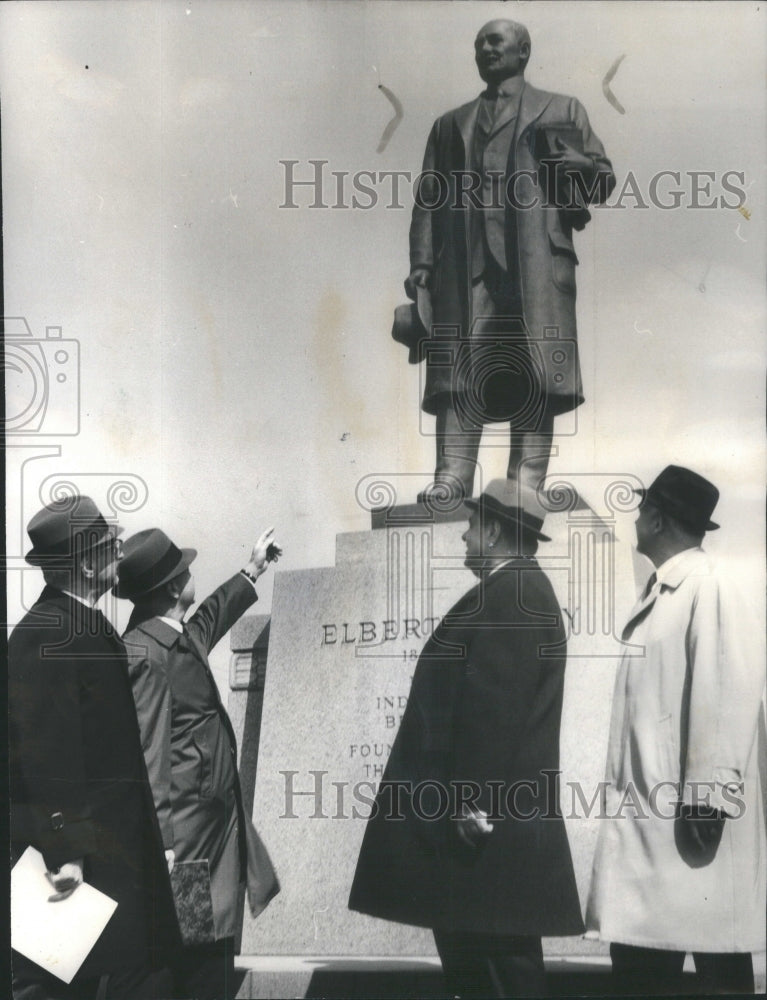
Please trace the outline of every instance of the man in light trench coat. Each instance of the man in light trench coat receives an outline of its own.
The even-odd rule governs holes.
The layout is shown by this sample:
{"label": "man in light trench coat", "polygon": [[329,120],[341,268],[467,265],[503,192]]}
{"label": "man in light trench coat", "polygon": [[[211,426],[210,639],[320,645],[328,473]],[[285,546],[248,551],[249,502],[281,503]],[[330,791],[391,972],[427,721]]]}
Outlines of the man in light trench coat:
{"label": "man in light trench coat", "polygon": [[757,758],[764,748],[763,694],[765,682],[764,661],[758,654],[759,641],[743,607],[700,546],[705,533],[719,527],[709,519],[720,495],[714,485],[690,470],[669,465],[642,495],[636,526],[637,548],[656,567],[622,634],[627,646],[617,675],[607,758],[605,814],[601,821],[586,921],[590,933],[610,942],[616,992],[646,995],[678,993],[685,953],[692,953],[703,992],[754,992],[751,952],[765,949],[765,815]]}
{"label": "man in light trench coat", "polygon": [[[187,622],[183,620],[194,599],[194,579],[188,567],[196,556],[195,549],[180,549],[159,529],[148,529],[128,538],[115,595],[129,598],[136,605],[123,638],[128,651],[130,675],[153,796],[174,887],[177,910],[187,901],[178,897],[201,892],[202,905],[193,906],[192,920],[181,920],[185,941],[176,967],[179,995],[200,1000],[227,1000],[234,995],[234,940],[245,886],[252,916],[258,915],[280,888],[265,848],[244,810],[238,774],[235,736],[208,663],[208,653],[257,599],[255,581],[282,552],[268,530],[256,542],[249,563],[205,600]],[[185,862],[207,860],[211,886],[178,881]]]}

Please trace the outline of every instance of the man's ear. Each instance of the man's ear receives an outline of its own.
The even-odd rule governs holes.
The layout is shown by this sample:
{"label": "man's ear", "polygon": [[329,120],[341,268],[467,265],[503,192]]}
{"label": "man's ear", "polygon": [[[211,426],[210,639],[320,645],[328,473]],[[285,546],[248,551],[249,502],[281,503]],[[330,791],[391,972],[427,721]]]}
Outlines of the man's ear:
{"label": "man's ear", "polygon": [[494,518],[489,518],[487,522],[487,538],[488,544],[491,548],[496,544],[501,535],[502,531],[500,522]]}
{"label": "man's ear", "polygon": [[667,521],[665,516],[659,508],[654,508],[652,512],[650,526],[654,534],[661,534],[667,525]]}
{"label": "man's ear", "polygon": [[524,61],[526,65],[529,60],[531,52],[531,47],[529,42],[523,41],[518,45],[520,56]]}
{"label": "man's ear", "polygon": [[95,578],[97,571],[95,560],[88,556],[81,558],[79,564],[80,571],[83,577],[88,580],[92,580]]}
{"label": "man's ear", "polygon": [[165,591],[174,603],[177,601],[180,595],[181,591],[176,580],[172,579],[165,584]]}

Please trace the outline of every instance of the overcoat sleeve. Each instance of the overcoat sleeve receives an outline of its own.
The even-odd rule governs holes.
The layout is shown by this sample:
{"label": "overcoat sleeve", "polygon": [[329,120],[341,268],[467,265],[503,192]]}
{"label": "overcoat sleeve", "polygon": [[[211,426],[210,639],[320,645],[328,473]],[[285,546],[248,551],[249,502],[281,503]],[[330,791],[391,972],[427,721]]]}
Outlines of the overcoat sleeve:
{"label": "overcoat sleeve", "polygon": [[[686,649],[690,687],[686,758],[684,762],[682,802],[689,805],[709,804],[732,816],[737,812],[737,786],[741,786],[756,736],[765,680],[763,661],[752,653],[754,629],[749,627],[743,604],[729,583],[712,574],[702,578],[693,605]],[[733,786],[728,794],[723,794],[726,785]]]}
{"label": "overcoat sleeve", "polygon": [[594,166],[594,176],[587,180],[586,193],[586,202],[591,204],[604,202],[615,187],[616,181],[611,162],[607,157],[602,143],[591,128],[586,110],[578,100],[571,98],[571,105],[570,112],[572,119],[582,133],[584,154],[590,158]]}
{"label": "overcoat sleeve", "polygon": [[141,735],[141,742],[164,848],[173,849],[174,837],[171,798],[172,775],[171,766],[171,745],[172,701],[165,663],[158,657],[152,655],[150,646],[147,655],[130,661],[129,672]]}
{"label": "overcoat sleeve", "polygon": [[434,250],[433,227],[440,213],[425,206],[433,206],[438,204],[442,193],[440,184],[447,181],[438,181],[437,174],[440,125],[439,119],[433,125],[426,146],[421,175],[418,182],[410,229],[410,269],[421,268],[434,269]]}
{"label": "overcoat sleeve", "polygon": [[9,651],[10,667],[9,686],[10,742],[14,768],[23,786],[23,801],[12,817],[12,829],[41,852],[48,868],[56,868],[67,862],[94,853],[96,846],[96,834],[91,814],[83,745],[81,692],[77,664],[54,659],[36,664],[32,652],[12,644]]}
{"label": "overcoat sleeve", "polygon": [[186,624],[186,628],[191,637],[209,653],[233,625],[257,599],[254,586],[242,573],[238,573],[223,584],[204,601]]}

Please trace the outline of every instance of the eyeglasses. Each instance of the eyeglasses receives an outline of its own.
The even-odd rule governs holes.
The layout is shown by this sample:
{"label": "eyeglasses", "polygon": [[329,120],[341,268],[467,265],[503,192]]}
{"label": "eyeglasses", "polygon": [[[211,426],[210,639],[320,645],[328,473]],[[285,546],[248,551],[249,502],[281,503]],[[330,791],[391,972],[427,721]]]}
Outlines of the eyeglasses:
{"label": "eyeglasses", "polygon": [[104,536],[93,546],[93,550],[112,550],[118,559],[122,557],[123,553],[123,543],[121,539],[112,534],[108,534]]}

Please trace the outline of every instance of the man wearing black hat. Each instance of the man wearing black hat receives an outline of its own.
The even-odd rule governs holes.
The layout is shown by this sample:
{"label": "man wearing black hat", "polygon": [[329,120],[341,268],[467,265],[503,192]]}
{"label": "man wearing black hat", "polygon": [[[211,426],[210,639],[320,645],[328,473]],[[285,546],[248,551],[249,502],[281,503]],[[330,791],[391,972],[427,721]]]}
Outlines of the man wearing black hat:
{"label": "man wearing black hat", "polygon": [[433,928],[450,996],[502,997],[546,994],[540,936],[580,934],[583,926],[566,830],[558,809],[557,780],[566,644],[560,609],[550,583],[534,559],[539,541],[548,541],[539,518],[514,505],[515,487],[506,480],[495,480],[477,501],[467,501],[472,514],[465,534],[466,564],[479,577],[478,583],[452,607],[423,648],[415,670],[408,702],[365,833],[349,901],[350,908],[376,917]]}
{"label": "man wearing black hat", "polygon": [[[132,536],[126,543],[115,593],[136,605],[123,638],[128,648],[131,679],[155,803],[186,942],[176,967],[181,995],[222,1000],[234,996],[234,940],[242,900],[241,889],[246,885],[251,912],[256,917],[280,889],[267,852],[244,811],[238,774],[235,736],[208,663],[208,653],[257,599],[255,581],[281,553],[270,529],[257,540],[248,565],[209,596],[187,622],[183,620],[194,599],[194,580],[188,568],[198,553],[192,548],[179,549],[161,529],[149,529]],[[190,893],[201,891],[190,922],[183,914]],[[180,881],[182,871],[190,877]]]}
{"label": "man wearing black hat", "polygon": [[693,954],[703,993],[754,992],[751,952],[764,949],[765,884],[767,873],[764,810],[757,765],[757,738],[765,680],[763,660],[757,654],[744,606],[700,546],[706,532],[719,528],[710,518],[720,494],[713,484],[689,469],[669,465],[641,495],[636,527],[637,549],[656,567],[622,634],[626,647],[616,680],[607,762],[605,808],[595,859],[587,922],[591,932],[610,942],[616,992],[646,995],[683,992],[681,976],[685,953]]}
{"label": "man wearing black hat", "polygon": [[117,908],[70,986],[13,952],[13,993],[15,998],[140,998],[169,997],[172,986],[167,968],[168,952],[178,944],[178,930],[144,761],[129,680],[124,646],[95,604],[114,582],[122,528],[108,524],[90,497],[72,496],[49,504],[33,518],[27,529],[33,545],[25,560],[42,570],[46,585],[37,602],[12,632],[9,643],[9,727],[12,855],[15,861],[29,845],[42,853],[53,889],[52,904],[66,899],[85,881],[117,901]]}

